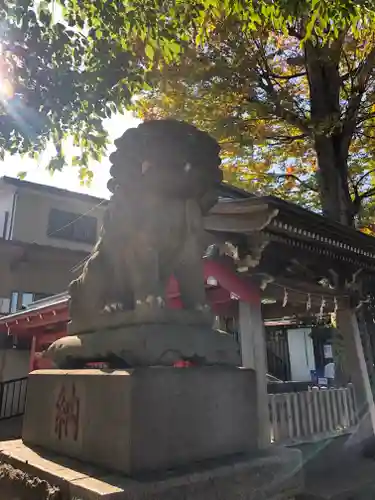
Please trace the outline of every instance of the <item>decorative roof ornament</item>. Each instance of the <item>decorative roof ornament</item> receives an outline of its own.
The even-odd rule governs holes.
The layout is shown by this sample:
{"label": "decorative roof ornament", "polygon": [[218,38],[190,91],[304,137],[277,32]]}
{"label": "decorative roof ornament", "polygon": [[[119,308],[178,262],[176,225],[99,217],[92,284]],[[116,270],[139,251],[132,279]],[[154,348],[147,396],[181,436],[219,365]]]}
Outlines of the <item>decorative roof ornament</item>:
{"label": "decorative roof ornament", "polygon": [[311,295],[309,292],[307,299],[306,306],[306,310],[309,311],[311,310]]}
{"label": "decorative roof ornament", "polygon": [[334,298],[334,314],[336,314],[338,310],[338,301],[336,295]]}
{"label": "decorative roof ornament", "polygon": [[286,288],[284,288],[284,294],[282,306],[283,308],[286,307],[286,306],[288,302],[288,292]]}
{"label": "decorative roof ornament", "polygon": [[319,319],[322,320],[324,316],[324,310],[326,306],[326,301],[324,296],[322,296],[321,299],[321,303],[319,313]]}

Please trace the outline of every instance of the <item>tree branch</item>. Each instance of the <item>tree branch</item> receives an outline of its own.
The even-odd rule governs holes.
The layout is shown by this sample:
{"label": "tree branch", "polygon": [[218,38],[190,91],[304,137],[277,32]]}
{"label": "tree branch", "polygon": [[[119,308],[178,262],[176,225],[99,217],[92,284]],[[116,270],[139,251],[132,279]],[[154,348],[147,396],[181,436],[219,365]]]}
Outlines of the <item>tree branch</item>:
{"label": "tree branch", "polygon": [[362,181],[368,176],[372,173],[375,172],[375,168],[374,168],[364,174],[354,183],[353,182],[353,186],[359,186]]}
{"label": "tree branch", "polygon": [[353,215],[355,216],[359,214],[361,207],[361,199],[359,194],[358,185],[353,182],[352,177],[348,176],[349,183],[350,183],[354,192],[354,199],[351,200],[351,207]]}
{"label": "tree branch", "polygon": [[363,95],[366,89],[366,86],[372,70],[375,64],[375,46],[367,57],[359,67],[353,83],[353,94],[349,100],[345,119],[342,131],[342,144],[343,152],[346,153],[349,149],[350,143],[356,127],[359,110]]}
{"label": "tree branch", "polygon": [[263,102],[257,98],[252,96],[248,98],[248,101],[256,104],[261,105],[271,114],[275,115],[290,124],[300,129],[303,134],[311,137],[312,133],[308,126],[308,124],[294,113],[284,108],[280,103],[278,99],[277,94],[272,96],[268,94],[272,101],[272,105]]}
{"label": "tree branch", "polygon": [[[271,112],[288,123],[300,129],[302,133],[308,136],[312,136],[312,132],[308,126],[308,122],[300,117],[294,112],[287,109],[282,105],[280,97],[271,80],[271,76],[272,72],[269,66],[266,54],[265,53],[264,48],[259,41],[253,39],[259,51],[260,57],[260,74],[257,74],[258,84],[266,93],[273,105],[267,105]],[[249,99],[250,102],[254,102],[265,105],[255,96],[251,96]]]}
{"label": "tree branch", "polygon": [[372,118],[375,118],[375,113],[370,113],[364,116],[363,116],[357,120],[357,126],[366,121]]}
{"label": "tree branch", "polygon": [[296,38],[301,41],[304,39],[304,35],[299,31],[297,30],[295,26],[290,26],[292,25],[288,26],[288,31],[289,35]]}
{"label": "tree branch", "polygon": [[375,195],[375,188],[372,188],[359,196],[360,201],[361,200],[371,197]]}
{"label": "tree branch", "polygon": [[273,73],[269,73],[270,78],[285,80],[290,80],[295,78],[299,78],[307,75],[307,73],[305,72],[302,72],[291,75],[278,75]]}
{"label": "tree branch", "polygon": [[289,144],[290,144],[296,140],[300,140],[305,138],[306,136],[306,134],[305,134],[294,135],[296,136],[280,135],[281,136],[274,135],[266,136],[265,138],[269,140],[274,140],[278,142]]}
{"label": "tree branch", "polygon": [[357,132],[357,137],[365,138],[367,139],[374,140],[375,138],[375,136],[371,136],[363,132],[359,132],[358,134]]}
{"label": "tree branch", "polygon": [[314,192],[319,193],[319,189],[315,188],[309,184],[302,180],[297,176],[294,174],[267,174],[269,175],[278,178],[291,178],[302,184],[300,185]]}

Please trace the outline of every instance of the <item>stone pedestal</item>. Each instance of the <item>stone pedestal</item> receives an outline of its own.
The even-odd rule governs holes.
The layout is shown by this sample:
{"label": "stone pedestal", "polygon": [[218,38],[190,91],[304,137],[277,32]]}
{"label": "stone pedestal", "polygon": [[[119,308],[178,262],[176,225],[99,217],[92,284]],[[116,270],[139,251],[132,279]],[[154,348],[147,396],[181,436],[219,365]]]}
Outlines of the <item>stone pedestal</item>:
{"label": "stone pedestal", "polygon": [[[123,362],[122,368],[130,367],[171,366],[181,360],[189,360],[202,365],[214,365],[238,367],[241,363],[240,349],[238,344],[232,336],[226,333],[214,330],[206,325],[197,323],[206,316],[181,310],[164,310],[141,313],[126,312],[112,318],[113,324],[91,332],[82,333],[61,338],[54,342],[45,353],[45,357],[50,358],[59,369],[75,369],[83,367],[86,363],[94,361],[104,361],[114,357]],[[116,326],[116,321],[126,320],[126,324]],[[163,319],[166,323],[157,323]],[[191,323],[184,324],[185,319]]]}
{"label": "stone pedestal", "polygon": [[48,450],[129,475],[152,470],[164,470],[205,460],[237,454],[254,452],[257,448],[257,435],[256,381],[254,370],[226,367],[204,367],[184,369],[165,367],[113,371],[89,370],[40,370],[30,374],[22,438],[25,444],[42,447]]}

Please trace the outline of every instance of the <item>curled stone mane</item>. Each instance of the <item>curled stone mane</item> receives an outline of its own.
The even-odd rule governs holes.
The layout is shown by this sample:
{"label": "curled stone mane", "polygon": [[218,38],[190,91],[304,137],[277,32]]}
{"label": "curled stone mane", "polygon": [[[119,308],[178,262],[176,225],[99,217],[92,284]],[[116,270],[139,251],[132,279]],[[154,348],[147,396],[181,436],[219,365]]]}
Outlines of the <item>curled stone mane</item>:
{"label": "curled stone mane", "polygon": [[144,183],[144,172],[149,169],[147,175],[150,188],[169,196],[199,198],[203,196],[214,185],[222,181],[222,173],[219,167],[221,163],[219,155],[220,147],[216,141],[206,133],[187,123],[171,119],[148,121],[135,128],[129,129],[115,142],[117,149],[110,157],[112,163],[111,172],[112,179],[108,183],[109,191],[114,192],[117,186],[131,189],[135,184]]}

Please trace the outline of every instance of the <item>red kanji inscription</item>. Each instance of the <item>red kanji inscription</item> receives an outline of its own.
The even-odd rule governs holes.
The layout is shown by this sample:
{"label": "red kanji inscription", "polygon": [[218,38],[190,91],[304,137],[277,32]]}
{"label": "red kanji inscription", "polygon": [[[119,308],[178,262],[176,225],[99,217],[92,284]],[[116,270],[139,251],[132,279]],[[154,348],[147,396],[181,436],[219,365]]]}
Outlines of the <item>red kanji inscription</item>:
{"label": "red kanji inscription", "polygon": [[80,398],[77,396],[75,383],[73,383],[68,390],[64,384],[61,388],[56,402],[55,409],[56,413],[55,420],[55,433],[59,440],[66,438],[71,438],[76,442],[78,438],[80,407]]}

